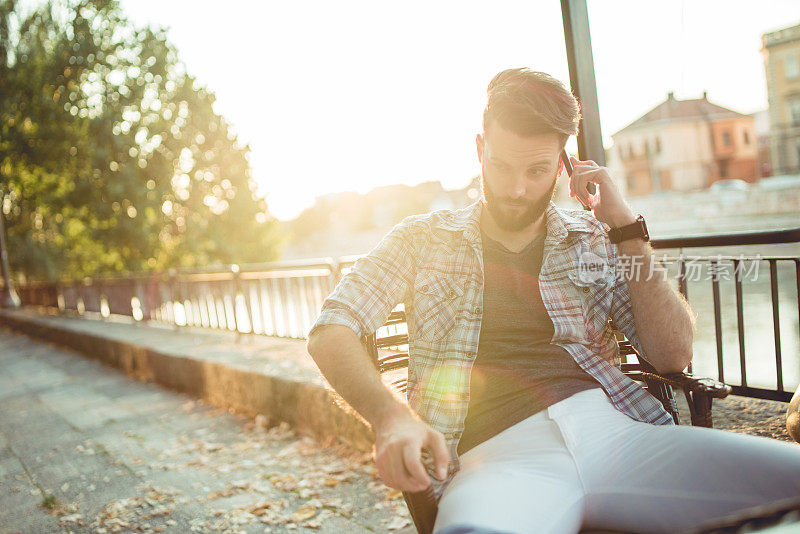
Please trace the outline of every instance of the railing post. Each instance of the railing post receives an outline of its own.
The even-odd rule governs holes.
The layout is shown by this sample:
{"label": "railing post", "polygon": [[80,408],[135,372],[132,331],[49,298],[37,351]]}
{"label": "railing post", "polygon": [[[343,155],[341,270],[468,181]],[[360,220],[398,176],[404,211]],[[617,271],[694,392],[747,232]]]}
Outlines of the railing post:
{"label": "railing post", "polygon": [[255,335],[254,320],[254,315],[252,307],[253,303],[251,298],[252,280],[246,282],[242,281],[240,275],[239,279],[240,289],[244,299],[244,304],[249,325],[249,329],[248,335]]}
{"label": "railing post", "polygon": [[330,263],[331,274],[330,278],[331,286],[331,291],[337,286],[342,277],[341,270],[341,261],[338,257],[337,259],[333,259]]}
{"label": "railing post", "polygon": [[[168,281],[167,285],[169,293],[166,312],[168,313],[166,318],[172,322],[173,329],[176,331],[181,330],[175,319],[174,308],[175,310],[175,289],[174,287],[177,274],[177,270],[173,268],[168,270]],[[163,309],[163,302],[162,307]]]}
{"label": "railing post", "polygon": [[[233,313],[235,334],[235,342],[239,342],[241,334],[239,320],[237,312],[237,298],[241,290],[240,267],[236,264],[232,264],[230,268],[233,276],[233,286],[234,290],[232,300]],[[246,310],[247,315],[249,316],[249,310]],[[250,319],[250,323],[252,326],[252,322]]]}
{"label": "railing post", "polygon": [[737,259],[733,259],[734,269],[734,276],[736,303],[737,321],[737,327],[739,347],[741,378],[741,386],[747,388],[745,348],[744,333],[743,295],[741,278],[742,277],[740,264],[742,260]]}
{"label": "railing post", "polygon": [[775,346],[777,388],[779,392],[784,390],[782,367],[782,352],[780,334],[779,303],[777,280],[777,259],[769,259],[771,299],[772,303],[773,327],[773,331]]}
{"label": "railing post", "polygon": [[798,320],[798,333],[800,336],[800,258],[796,258],[792,261],[794,261],[795,268],[796,286],[797,306]]}
{"label": "railing post", "polygon": [[711,260],[712,280],[712,293],[714,314],[715,336],[717,358],[718,370],[718,380],[724,383],[724,361],[723,357],[721,313],[719,279],[719,270],[720,266],[719,261]]}
{"label": "railing post", "polygon": [[3,280],[3,285],[0,289],[0,308],[16,308],[21,306],[21,300],[15,291],[13,282],[11,278],[8,257],[5,235],[2,207],[4,195],[0,189],[0,269]]}
{"label": "railing post", "polygon": [[65,310],[66,306],[65,302],[65,298],[63,294],[63,286],[60,281],[56,283],[56,293],[57,307],[59,310],[59,312],[63,312]]}
{"label": "railing post", "polygon": [[[681,248],[679,264],[678,287],[679,291],[688,302],[688,291],[686,279],[686,267]],[[692,362],[690,361],[687,368],[687,372],[691,374],[692,372]]]}
{"label": "railing post", "polygon": [[104,302],[108,307],[108,300],[105,294],[105,285],[102,279],[98,279],[94,284],[96,292],[97,298],[98,307],[98,311],[101,317],[101,320],[105,321],[107,318],[104,312]]}

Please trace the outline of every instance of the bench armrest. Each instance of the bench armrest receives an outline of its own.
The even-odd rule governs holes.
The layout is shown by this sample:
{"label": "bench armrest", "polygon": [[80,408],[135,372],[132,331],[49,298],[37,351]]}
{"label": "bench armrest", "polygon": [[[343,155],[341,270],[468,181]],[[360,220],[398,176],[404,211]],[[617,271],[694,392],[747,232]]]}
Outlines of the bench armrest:
{"label": "bench armrest", "polygon": [[663,374],[648,372],[641,372],[642,376],[648,378],[662,382],[671,386],[680,388],[691,392],[710,396],[714,398],[725,398],[731,393],[732,387],[728,385],[711,378],[701,378],[691,374],[682,372]]}
{"label": "bench armrest", "polygon": [[[733,387],[710,378],[700,378],[688,373],[679,372],[675,373],[661,374],[654,372],[640,371],[641,376],[649,383],[658,382],[673,387],[677,387],[683,390],[689,408],[692,425],[713,428],[712,409],[712,402],[714,398],[726,398],[731,392]],[[672,400],[672,404],[677,411],[677,406]]]}

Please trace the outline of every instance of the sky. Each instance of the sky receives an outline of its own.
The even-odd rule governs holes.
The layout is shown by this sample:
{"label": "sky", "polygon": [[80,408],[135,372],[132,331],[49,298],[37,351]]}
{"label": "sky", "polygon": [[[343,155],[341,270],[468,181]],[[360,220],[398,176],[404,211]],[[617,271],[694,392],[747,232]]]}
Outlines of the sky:
{"label": "sky", "polygon": [[[377,186],[438,180],[448,189],[462,188],[480,171],[474,137],[480,131],[487,84],[496,73],[507,68],[524,66],[549,73],[569,85],[559,1],[553,0],[502,1],[370,1],[122,0],[123,9],[134,23],[165,27],[189,73],[217,95],[215,111],[226,117],[243,143],[250,145],[253,175],[272,215],[284,221],[295,217],[320,195],[344,191],[366,192]],[[760,36],[765,32],[800,23],[800,3],[796,0],[707,0],[701,1],[587,0],[603,136],[606,146],[612,145],[611,135],[666,99],[669,90],[679,99],[700,98],[705,90],[711,102],[748,114],[768,107]],[[576,151],[573,138],[567,148]]]}

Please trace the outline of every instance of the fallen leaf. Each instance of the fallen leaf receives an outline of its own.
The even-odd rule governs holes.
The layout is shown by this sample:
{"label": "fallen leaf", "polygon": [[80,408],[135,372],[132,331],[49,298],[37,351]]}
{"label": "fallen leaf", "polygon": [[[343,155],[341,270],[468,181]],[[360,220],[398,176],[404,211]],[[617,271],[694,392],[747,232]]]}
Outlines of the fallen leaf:
{"label": "fallen leaf", "polygon": [[386,498],[388,500],[394,500],[399,499],[403,497],[402,492],[402,491],[394,489],[390,489],[387,493]]}
{"label": "fallen leaf", "polygon": [[289,519],[294,522],[305,521],[303,520],[309,519],[315,516],[317,512],[316,507],[307,505],[301,507],[291,515]]}
{"label": "fallen leaf", "polygon": [[396,517],[386,526],[387,530],[397,530],[401,529],[410,524],[409,520],[405,518],[400,517]]}

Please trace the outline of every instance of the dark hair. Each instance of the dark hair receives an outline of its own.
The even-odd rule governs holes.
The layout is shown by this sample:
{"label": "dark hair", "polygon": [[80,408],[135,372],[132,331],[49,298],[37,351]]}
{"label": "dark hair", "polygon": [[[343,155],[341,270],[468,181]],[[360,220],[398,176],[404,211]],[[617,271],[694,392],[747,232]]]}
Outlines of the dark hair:
{"label": "dark hair", "polygon": [[504,128],[524,137],[544,133],[557,133],[562,148],[570,134],[577,134],[579,122],[581,118],[580,105],[574,95],[558,80],[543,72],[531,71],[528,67],[503,70],[494,77],[487,88],[488,100],[483,116],[484,136],[491,121],[495,120]]}

